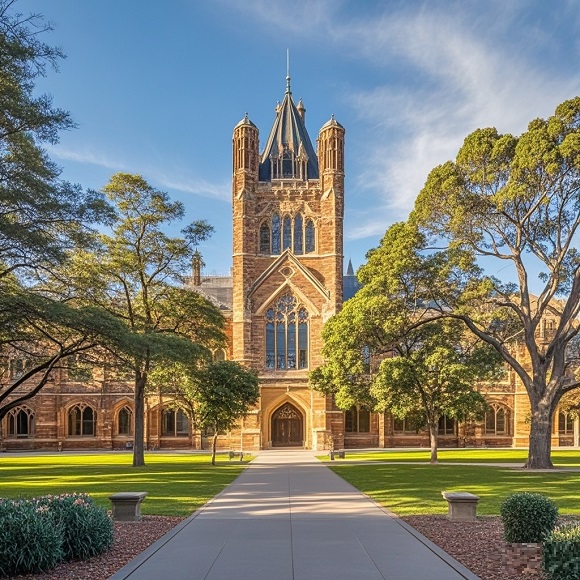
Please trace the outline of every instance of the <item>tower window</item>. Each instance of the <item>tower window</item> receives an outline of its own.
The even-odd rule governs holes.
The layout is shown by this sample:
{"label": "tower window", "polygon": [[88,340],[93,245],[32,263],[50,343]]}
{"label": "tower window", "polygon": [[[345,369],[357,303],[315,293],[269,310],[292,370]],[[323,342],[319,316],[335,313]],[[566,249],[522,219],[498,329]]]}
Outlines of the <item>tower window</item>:
{"label": "tower window", "polygon": [[291,248],[292,244],[292,228],[291,219],[289,216],[285,216],[283,220],[283,250]]}
{"label": "tower window", "polygon": [[271,254],[270,235],[270,228],[269,223],[263,222],[260,227],[259,239],[260,253],[265,254]]}
{"label": "tower window", "polygon": [[272,218],[272,239],[271,252],[274,256],[280,254],[281,230],[280,217],[278,214],[274,214]]}
{"label": "tower window", "polygon": [[293,247],[294,254],[298,255],[303,253],[303,220],[301,214],[296,214],[294,222],[294,243]]}
{"label": "tower window", "polygon": [[313,221],[311,219],[307,219],[305,229],[305,253],[311,253],[315,251],[315,230]]}
{"label": "tower window", "polygon": [[308,368],[308,311],[298,303],[295,297],[290,294],[285,294],[266,312],[266,325],[265,329],[266,347],[265,365],[267,369],[286,370],[304,369]]}

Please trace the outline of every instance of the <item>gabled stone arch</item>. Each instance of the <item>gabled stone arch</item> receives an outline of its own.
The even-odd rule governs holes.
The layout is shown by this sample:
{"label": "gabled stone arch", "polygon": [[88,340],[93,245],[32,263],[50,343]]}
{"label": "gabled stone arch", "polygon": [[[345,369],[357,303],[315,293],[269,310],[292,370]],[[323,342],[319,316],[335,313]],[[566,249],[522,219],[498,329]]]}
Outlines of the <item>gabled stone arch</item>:
{"label": "gabled stone arch", "polygon": [[302,423],[301,427],[302,433],[302,447],[309,448],[311,444],[311,421],[309,409],[305,403],[300,399],[288,392],[284,392],[270,402],[267,407],[263,410],[262,419],[262,432],[266,435],[263,439],[263,446],[267,448],[272,447],[273,438],[272,427],[272,421],[276,413],[287,404],[295,408],[300,414]]}

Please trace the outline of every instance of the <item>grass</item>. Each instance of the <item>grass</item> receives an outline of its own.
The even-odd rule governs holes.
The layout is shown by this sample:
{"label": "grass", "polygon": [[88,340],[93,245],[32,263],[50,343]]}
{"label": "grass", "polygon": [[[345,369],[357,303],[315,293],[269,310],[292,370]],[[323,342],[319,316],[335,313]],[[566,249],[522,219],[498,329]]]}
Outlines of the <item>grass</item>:
{"label": "grass", "polygon": [[13,457],[6,455],[0,456],[0,498],[29,498],[41,495],[78,492],[90,494],[97,503],[106,508],[110,507],[109,495],[124,491],[145,491],[149,493],[140,510],[145,514],[187,516],[200,507],[232,482],[246,466],[237,462],[230,462],[226,455],[218,455],[216,466],[211,466],[210,454],[146,454],[146,467],[132,468],[132,455],[128,453],[79,454],[37,455]]}
{"label": "grass", "polygon": [[[438,451],[438,459],[440,463],[513,463],[523,465],[527,458],[527,449],[443,449]],[[346,450],[346,459],[350,461],[411,462],[429,462],[430,454],[429,450],[416,450],[387,449],[383,450],[363,451]],[[565,450],[559,449],[552,451],[552,463],[558,467],[580,467],[580,450],[575,449]],[[321,460],[328,460],[328,456],[320,456]]]}
{"label": "grass", "polygon": [[[506,462],[523,463],[527,454],[526,450],[487,450],[450,450],[441,452],[441,463],[434,465],[428,464],[428,451],[411,451],[347,453],[347,462],[337,461],[327,464],[333,471],[382,505],[399,515],[447,514],[447,505],[441,495],[442,491],[466,491],[479,495],[478,515],[498,515],[501,505],[508,495],[521,491],[539,492],[548,496],[555,502],[562,514],[580,514],[580,472],[531,472],[503,467],[482,466],[476,463],[488,462],[497,463]],[[562,451],[553,451],[552,461],[559,466],[580,466],[580,450]],[[425,464],[404,464],[409,461],[425,461]],[[358,459],[372,462],[356,464]],[[456,465],[461,462],[472,463],[474,465]]]}

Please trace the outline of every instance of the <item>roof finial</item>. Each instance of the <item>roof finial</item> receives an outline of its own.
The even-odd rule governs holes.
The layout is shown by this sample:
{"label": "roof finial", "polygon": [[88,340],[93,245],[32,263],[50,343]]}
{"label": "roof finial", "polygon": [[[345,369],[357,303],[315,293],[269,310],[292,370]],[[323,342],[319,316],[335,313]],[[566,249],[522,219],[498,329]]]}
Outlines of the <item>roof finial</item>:
{"label": "roof finial", "polygon": [[286,87],[286,92],[287,94],[291,94],[290,83],[291,78],[290,75],[290,64],[289,49],[287,49],[287,66]]}

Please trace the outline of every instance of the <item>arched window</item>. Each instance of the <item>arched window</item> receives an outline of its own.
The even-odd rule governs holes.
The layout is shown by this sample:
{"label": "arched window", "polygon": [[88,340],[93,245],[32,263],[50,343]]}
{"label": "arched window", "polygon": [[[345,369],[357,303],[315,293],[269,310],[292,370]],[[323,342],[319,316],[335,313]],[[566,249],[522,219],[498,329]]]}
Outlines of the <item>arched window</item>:
{"label": "arched window", "polygon": [[92,408],[83,404],[79,404],[71,408],[68,413],[68,436],[95,436],[96,413]]}
{"label": "arched window", "polygon": [[451,435],[455,434],[455,429],[456,423],[455,419],[451,418],[446,415],[442,415],[439,419],[438,424],[438,435]]}
{"label": "arched window", "polygon": [[226,355],[224,350],[223,349],[219,349],[217,350],[216,350],[213,356],[214,361],[222,361],[226,360]]}
{"label": "arched window", "polygon": [[280,217],[277,213],[272,216],[271,247],[271,252],[274,256],[280,254],[281,232],[281,228]]}
{"label": "arched window", "polygon": [[187,416],[183,410],[179,409],[176,410],[172,409],[164,409],[162,415],[162,435],[167,436],[185,436],[189,434],[189,421]]}
{"label": "arched window", "polygon": [[346,411],[345,412],[345,432],[358,433],[362,432],[366,433],[370,432],[370,411],[362,406],[357,405]]}
{"label": "arched window", "polygon": [[290,294],[285,294],[266,312],[266,350],[265,365],[267,369],[285,370],[304,369],[308,368],[308,311],[298,303],[295,297]]}
{"label": "arched window", "polygon": [[129,436],[133,434],[133,413],[131,408],[126,405],[119,410],[118,415],[118,435]]}
{"label": "arched window", "polygon": [[510,431],[509,422],[509,411],[504,407],[500,405],[492,405],[485,414],[485,432],[489,435],[509,435]]}
{"label": "arched window", "polygon": [[8,433],[9,437],[13,437],[24,438],[31,437],[34,435],[35,425],[35,419],[34,412],[27,407],[18,407],[11,410],[8,414]]}
{"label": "arched window", "polygon": [[303,220],[301,214],[296,214],[294,222],[294,231],[293,250],[294,254],[299,255],[303,253]]}
{"label": "arched window", "polygon": [[282,249],[285,250],[292,247],[292,227],[291,220],[290,216],[285,216],[283,220],[283,245]]}
{"label": "arched window", "polygon": [[559,412],[558,417],[558,431],[559,435],[572,435],[574,431],[574,418],[570,413]]}
{"label": "arched window", "polygon": [[305,253],[311,253],[315,251],[315,230],[313,221],[307,218],[305,228]]}
{"label": "arched window", "polygon": [[270,227],[267,222],[263,222],[260,227],[259,236],[259,243],[260,253],[265,254],[271,254],[270,235]]}

